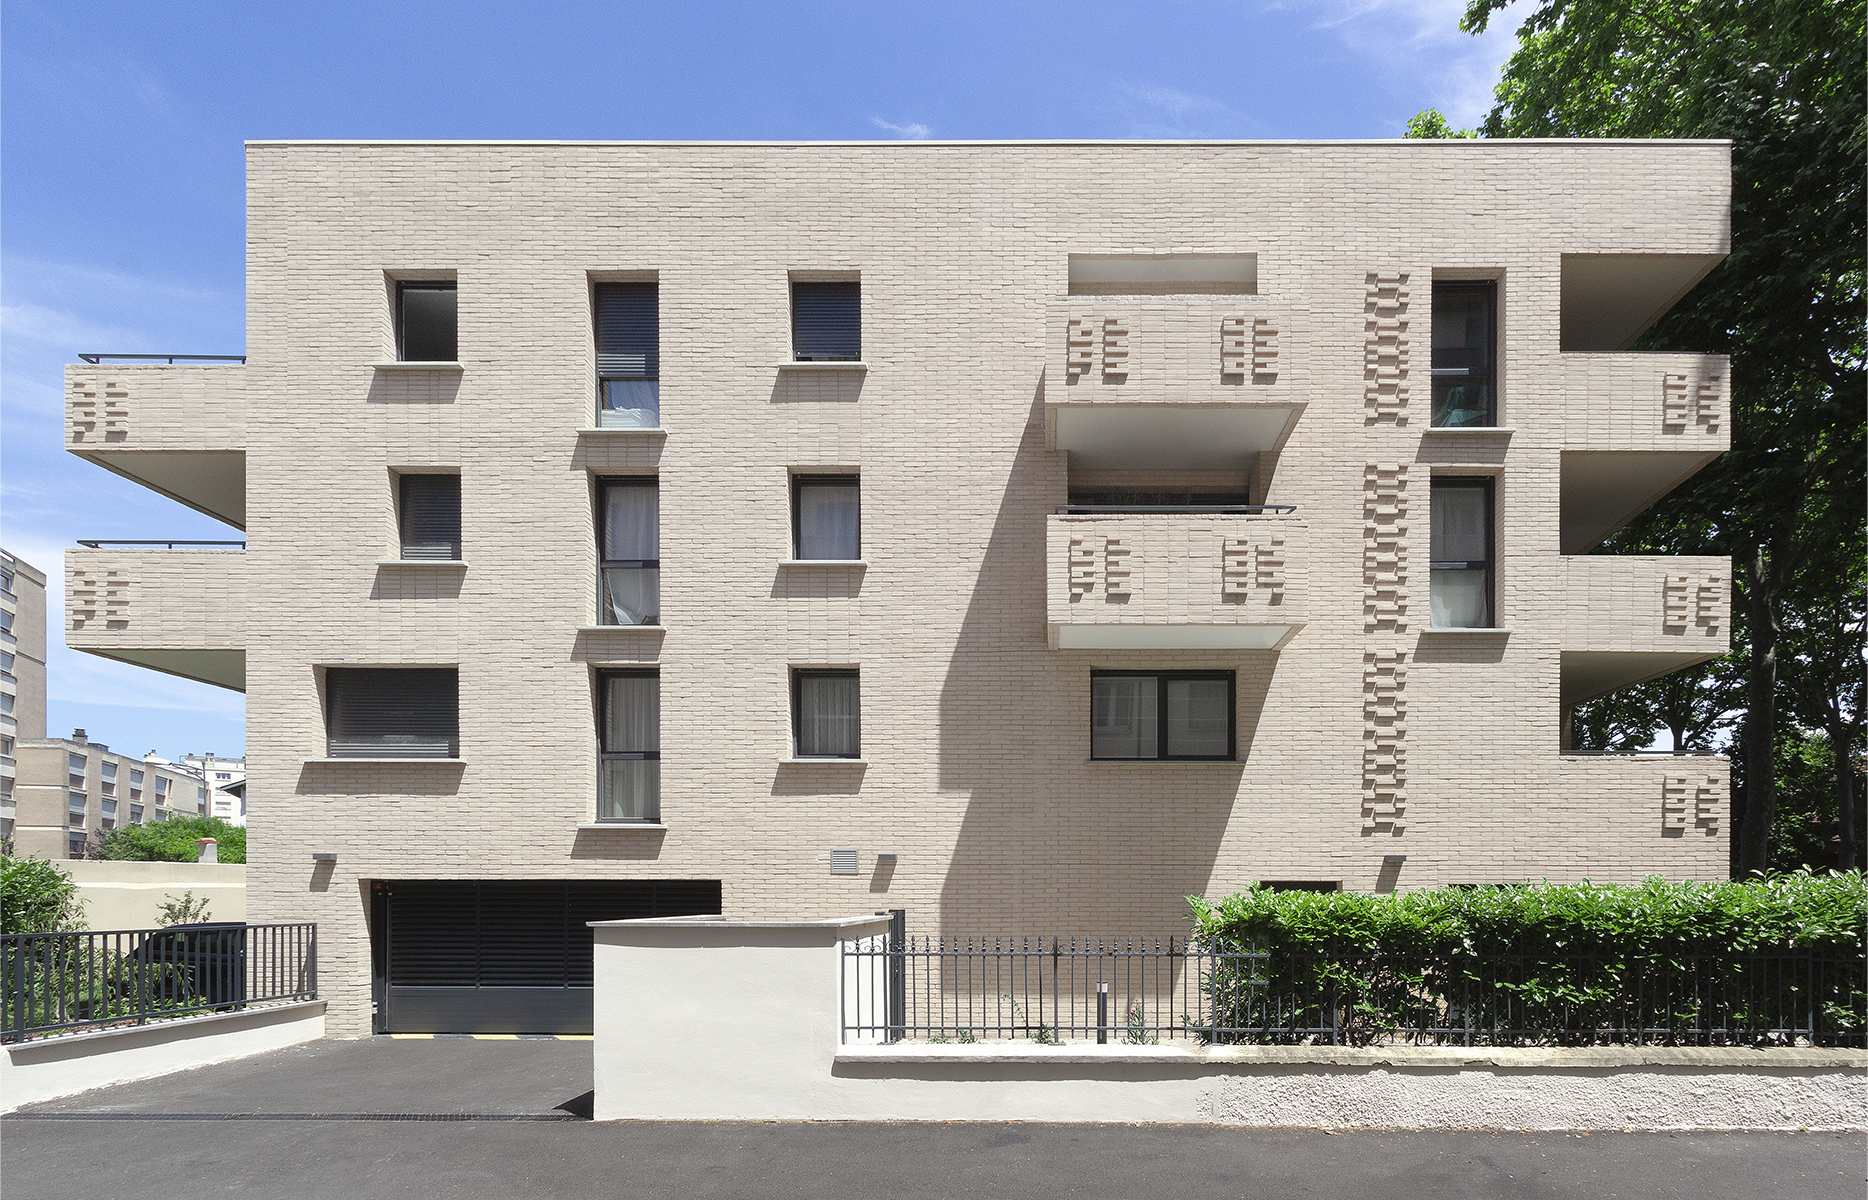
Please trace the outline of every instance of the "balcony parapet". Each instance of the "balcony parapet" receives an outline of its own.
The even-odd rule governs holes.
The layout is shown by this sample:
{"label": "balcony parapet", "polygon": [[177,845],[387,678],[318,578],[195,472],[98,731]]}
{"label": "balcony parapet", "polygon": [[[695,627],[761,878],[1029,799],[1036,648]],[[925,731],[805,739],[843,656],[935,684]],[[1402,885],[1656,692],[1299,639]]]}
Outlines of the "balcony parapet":
{"label": "balcony parapet", "polygon": [[244,550],[233,548],[138,549],[84,548],[65,552],[65,641],[73,649],[236,690],[245,691],[246,590]]}
{"label": "balcony parapet", "polygon": [[1307,528],[1291,515],[1181,512],[1131,513],[1056,513],[1047,518],[1047,640],[1052,649],[1278,649],[1307,622]]}
{"label": "balcony parapet", "polygon": [[1562,356],[1566,451],[1642,451],[1717,455],[1730,447],[1730,357],[1716,354],[1620,352],[1566,352]]}
{"label": "balcony parapet", "polygon": [[1583,555],[1563,558],[1566,601],[1562,645],[1562,700],[1569,704],[1728,654],[1730,647],[1731,562],[1727,557]]}
{"label": "balcony parapet", "polygon": [[245,520],[245,411],[247,376],[243,363],[98,363],[86,362],[66,367],[66,445],[70,452],[204,513],[243,529]]}
{"label": "balcony parapet", "polygon": [[1621,811],[1648,809],[1661,836],[1719,838],[1727,832],[1731,792],[1729,759],[1722,755],[1707,754],[1603,755],[1565,752],[1562,757],[1561,778],[1565,793],[1610,798]]}

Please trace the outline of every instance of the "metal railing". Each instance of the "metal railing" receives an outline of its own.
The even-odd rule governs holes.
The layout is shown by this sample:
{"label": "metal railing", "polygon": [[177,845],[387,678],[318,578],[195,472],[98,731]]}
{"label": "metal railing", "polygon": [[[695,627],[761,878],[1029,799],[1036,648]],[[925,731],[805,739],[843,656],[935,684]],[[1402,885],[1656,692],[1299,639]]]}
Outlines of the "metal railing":
{"label": "metal railing", "polygon": [[1561,751],[1563,755],[1576,756],[1625,757],[1647,756],[1656,757],[1678,757],[1719,756],[1726,752],[1718,750],[1688,748],[1663,750],[1651,749],[1627,750],[1571,749]]}
{"label": "metal railing", "polygon": [[261,1004],[316,999],[316,923],[257,925],[209,924],[126,931],[88,931],[6,935],[0,938],[0,1040],[11,1041],[52,1032],[133,1024]]}
{"label": "metal railing", "polygon": [[77,539],[78,545],[89,548],[135,547],[163,547],[171,549],[184,548],[233,547],[245,549],[247,543],[243,540],[213,541],[209,540],[131,540],[117,539],[97,540]]}
{"label": "metal railing", "polygon": [[1201,939],[993,938],[907,937],[897,913],[889,933],[846,942],[842,953],[843,1041],[954,1043],[1023,1040],[1038,1044],[1077,1042],[1148,1044],[1177,1038],[1203,1044],[1370,1045],[1509,1045],[1862,1046],[1868,1026],[1868,984],[1863,961],[1807,955],[1473,955],[1468,958],[1417,958],[1361,952],[1269,952]]}
{"label": "metal railing", "polygon": [[97,365],[106,359],[122,361],[150,361],[165,362],[172,365],[178,362],[235,362],[243,364],[248,360],[246,355],[143,354],[92,352],[77,355],[83,362]]}
{"label": "metal railing", "polygon": [[1057,505],[1053,511],[1060,514],[1139,514],[1162,513],[1219,514],[1290,514],[1296,511],[1296,505],[1140,505],[1106,504],[1076,505]]}

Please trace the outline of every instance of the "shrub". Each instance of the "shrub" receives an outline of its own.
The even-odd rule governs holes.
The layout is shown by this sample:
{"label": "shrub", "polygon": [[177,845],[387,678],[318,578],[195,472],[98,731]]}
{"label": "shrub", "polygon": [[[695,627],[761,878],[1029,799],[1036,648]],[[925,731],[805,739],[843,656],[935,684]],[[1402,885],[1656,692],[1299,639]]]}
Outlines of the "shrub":
{"label": "shrub", "polygon": [[6,934],[37,933],[82,929],[86,926],[82,916],[83,901],[78,897],[76,885],[65,872],[47,860],[8,858],[0,862],[0,932]]}
{"label": "shrub", "polygon": [[206,898],[196,899],[191,891],[187,891],[179,900],[171,894],[165,895],[164,902],[158,909],[158,923],[163,926],[194,924],[210,921],[209,902]]}
{"label": "shrub", "polygon": [[195,862],[198,856],[197,839],[207,837],[218,839],[217,860],[223,863],[246,863],[246,830],[215,817],[197,816],[174,816],[162,822],[113,830],[104,836],[101,857],[110,860]]}

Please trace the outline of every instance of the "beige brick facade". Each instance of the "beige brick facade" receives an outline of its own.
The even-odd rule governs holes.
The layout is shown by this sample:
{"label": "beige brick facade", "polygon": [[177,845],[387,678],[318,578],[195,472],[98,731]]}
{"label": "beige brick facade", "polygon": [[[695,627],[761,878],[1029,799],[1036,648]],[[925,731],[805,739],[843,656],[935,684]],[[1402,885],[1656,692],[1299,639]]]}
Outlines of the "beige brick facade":
{"label": "beige brick facade", "polygon": [[[1702,271],[1727,250],[1729,147],[1723,143],[1479,142],[1468,143],[779,145],[253,143],[249,148],[249,362],[199,373],[244,394],[245,572],[253,919],[319,921],[321,981],[335,1032],[364,1032],[369,1013],[368,881],[387,879],[721,879],[730,915],[808,918],[901,906],[917,930],[1163,933],[1183,929],[1185,895],[1225,893],[1255,879],[1339,881],[1352,890],[1547,878],[1722,877],[1723,759],[1607,760],[1563,755],[1559,731],[1569,652],[1615,687],[1650,647],[1666,670],[1725,650],[1725,595],[1704,590],[1721,562],[1604,564],[1565,555],[1565,475],[1611,453],[1711,456],[1726,447],[1724,364],[1704,356],[1563,353],[1565,256],[1609,256],[1639,284],[1652,261]],[[1101,668],[1236,671],[1236,762],[1090,762],[1090,671]],[[462,763],[326,763],[321,666],[459,665]],[[663,829],[597,828],[593,672],[600,664],[661,668]],[[1436,473],[1495,480],[1497,632],[1432,632],[1427,618],[1429,490]],[[612,473],[660,476],[663,632],[597,630],[593,478]],[[1435,278],[1498,281],[1499,429],[1429,432],[1429,319]],[[593,430],[592,282],[659,280],[662,435]],[[795,763],[790,758],[788,669],[860,667],[864,763]],[[464,569],[381,566],[394,540],[393,475],[407,469],[461,473]],[[860,471],[864,566],[790,566],[789,474]],[[1227,479],[1286,516],[1081,517],[1056,513],[1074,484],[1150,482]],[[861,279],[865,369],[787,369],[792,278]],[[390,282],[447,278],[459,283],[459,369],[387,370]],[[1071,255],[1256,256],[1253,290],[1083,287],[1070,285]],[[1271,642],[1053,648],[1086,611],[1203,632],[1232,623],[1289,630]],[[1612,526],[1673,481],[1645,468],[1646,499],[1600,500],[1588,521]],[[858,875],[830,875],[830,849],[860,848]],[[145,436],[132,370],[127,435]]]}

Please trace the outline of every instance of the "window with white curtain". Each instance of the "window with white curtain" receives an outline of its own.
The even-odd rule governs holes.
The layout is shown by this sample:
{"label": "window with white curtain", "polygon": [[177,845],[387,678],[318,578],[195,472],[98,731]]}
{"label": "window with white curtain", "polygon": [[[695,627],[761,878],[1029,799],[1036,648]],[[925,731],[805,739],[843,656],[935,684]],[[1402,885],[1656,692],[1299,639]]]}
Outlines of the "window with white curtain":
{"label": "window with white curtain", "polygon": [[603,672],[599,677],[600,703],[599,724],[601,777],[598,819],[605,822],[654,822],[660,820],[659,719],[659,674],[652,669]]}
{"label": "window with white curtain", "polygon": [[1490,628],[1493,624],[1493,481],[1486,477],[1436,477],[1432,480],[1430,509],[1431,545],[1430,626],[1437,628]]}
{"label": "window with white curtain", "polygon": [[1229,760],[1235,757],[1235,675],[1229,671],[1146,672],[1134,671],[1092,671],[1092,758],[1114,760],[1186,759]]}
{"label": "window with white curtain", "polygon": [[799,560],[856,560],[861,558],[859,477],[855,475],[795,475],[793,481],[794,557]]}
{"label": "window with white curtain", "polygon": [[859,671],[843,669],[797,669],[793,674],[794,755],[799,758],[861,758]]}
{"label": "window with white curtain", "polygon": [[599,624],[609,625],[655,625],[660,623],[659,582],[659,509],[658,480],[654,477],[607,478],[599,481],[598,530],[601,564]]}

